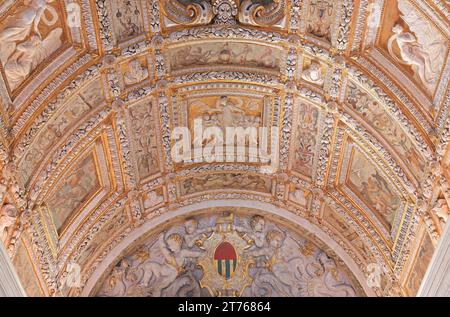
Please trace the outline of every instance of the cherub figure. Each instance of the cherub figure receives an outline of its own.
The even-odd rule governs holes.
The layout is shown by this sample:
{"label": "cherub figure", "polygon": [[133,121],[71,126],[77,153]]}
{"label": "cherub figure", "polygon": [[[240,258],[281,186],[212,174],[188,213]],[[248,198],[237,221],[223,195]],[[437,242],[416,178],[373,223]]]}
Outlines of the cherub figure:
{"label": "cherub figure", "polygon": [[259,215],[254,215],[250,220],[250,226],[251,230],[249,233],[246,228],[242,228],[237,226],[235,228],[239,233],[243,234],[243,238],[250,244],[255,246],[258,248],[262,248],[266,240],[265,221],[264,217]]}
{"label": "cherub figure", "polygon": [[183,243],[183,239],[181,235],[176,233],[170,235],[164,240],[164,234],[161,234],[157,243],[166,263],[161,264],[157,262],[150,261],[143,264],[142,268],[144,272],[141,282],[144,286],[151,288],[151,295],[155,297],[160,297],[162,291],[166,288],[173,282],[174,282],[179,275],[184,272],[184,267],[188,258],[199,258],[203,253],[203,251],[193,251],[182,248]]}
{"label": "cherub figure", "polygon": [[0,211],[0,241],[6,242],[7,237],[8,235],[8,231],[11,226],[13,226],[16,221],[17,217],[17,212],[15,206],[11,204],[7,204],[1,208]]}
{"label": "cherub figure", "polygon": [[202,246],[204,240],[208,238],[213,230],[212,228],[199,229],[198,226],[198,222],[197,220],[193,218],[188,218],[190,219],[187,219],[184,226],[185,226],[186,235],[184,237],[186,244],[188,248],[192,248],[195,244],[196,245],[200,247]]}
{"label": "cherub figure", "polygon": [[[282,247],[284,243],[285,237],[281,231],[273,230],[267,234],[267,246],[256,250],[249,251],[248,254],[255,257],[263,258],[263,265],[275,278],[285,286],[279,289],[285,289],[285,292],[291,296],[299,296],[300,291],[298,288],[299,282],[304,278],[305,270],[305,263],[301,257],[296,257],[289,259],[289,255],[283,253]],[[257,262],[256,266],[261,268],[261,262]]]}

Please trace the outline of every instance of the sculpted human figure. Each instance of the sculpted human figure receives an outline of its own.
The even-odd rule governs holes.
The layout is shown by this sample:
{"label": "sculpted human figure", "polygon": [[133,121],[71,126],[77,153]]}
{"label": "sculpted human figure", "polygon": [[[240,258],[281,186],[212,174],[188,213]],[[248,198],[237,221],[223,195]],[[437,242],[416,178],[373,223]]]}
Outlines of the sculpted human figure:
{"label": "sculpted human figure", "polygon": [[[254,250],[248,252],[247,254],[256,257],[263,257],[265,260],[265,266],[269,272],[273,274],[277,281],[283,284],[276,287],[281,290],[289,296],[299,296],[300,292],[299,286],[304,279],[305,271],[305,267],[304,260],[300,257],[288,258],[288,255],[284,254],[283,249],[283,242],[285,238],[283,233],[277,230],[272,230],[267,235],[267,246]],[[259,278],[268,278],[263,274],[259,273]]]}
{"label": "sculpted human figure", "polygon": [[136,60],[131,61],[128,65],[129,69],[125,72],[124,77],[124,81],[126,85],[133,85],[137,83],[141,82],[148,77],[148,70],[144,67],[141,65],[140,61],[136,59]]}
{"label": "sculpted human figure", "polygon": [[250,226],[252,230],[249,234],[249,235],[252,239],[255,246],[259,248],[262,248],[264,244],[266,238],[265,225],[265,220],[262,216],[256,215],[251,218],[250,222]]}
{"label": "sculpted human figure", "polygon": [[[42,36],[39,30],[39,25],[41,20],[48,26],[54,25],[58,19],[58,15],[55,9],[49,4],[55,1],[53,0],[28,0],[24,1],[24,5],[14,16],[10,18],[4,30],[0,34],[0,58],[4,65],[5,65],[8,59],[16,49],[17,43],[24,40],[33,32],[34,32],[38,40],[42,40]],[[51,20],[48,20],[44,12],[47,11],[51,14]]]}
{"label": "sculpted human figure", "polygon": [[17,215],[17,212],[15,206],[11,204],[5,204],[0,210],[0,237],[3,242],[6,242],[7,237],[8,233],[8,229],[15,223]]}
{"label": "sculpted human figure", "polygon": [[[7,78],[12,90],[21,83],[39,63],[45,59],[61,45],[62,28],[54,28],[44,39],[39,29],[41,21],[48,26],[52,26],[58,21],[58,15],[54,7],[50,5],[54,0],[27,0],[23,8],[18,11],[15,15],[9,18],[5,28],[0,33],[0,59],[4,67]],[[52,15],[49,21],[46,15],[46,10]]]}
{"label": "sculpted human figure", "polygon": [[[394,33],[388,41],[388,50],[392,57],[398,61],[398,63],[412,66],[414,70],[424,84],[429,84],[434,82],[436,74],[436,71],[431,68],[432,62],[428,53],[418,42],[418,40],[414,34],[405,31],[401,25],[397,24],[391,29]],[[393,49],[394,42],[396,42],[400,51],[400,55],[401,59],[398,58]]]}
{"label": "sculpted human figure", "polygon": [[175,233],[164,239],[164,234],[161,234],[158,241],[158,245],[162,253],[165,262],[161,264],[157,262],[151,261],[145,263],[141,266],[144,272],[141,282],[144,287],[148,287],[151,291],[151,295],[157,297],[161,296],[161,292],[171,284],[184,270],[185,262],[187,258],[198,258],[204,253],[200,251],[193,251],[182,248],[183,240],[180,234]]}
{"label": "sculpted human figure", "polygon": [[355,290],[348,284],[344,281],[342,281],[338,275],[338,271],[335,262],[327,256],[325,252],[320,252],[317,256],[317,262],[313,263],[310,267],[314,267],[313,271],[311,268],[307,269],[311,278],[308,282],[308,291],[312,293],[307,295],[318,296],[352,297],[356,295]]}
{"label": "sculpted human figure", "polygon": [[106,290],[104,290],[104,294],[108,296],[127,296],[127,287],[126,282],[128,274],[130,270],[130,262],[125,258],[120,261],[118,266],[114,267],[110,276],[107,281]]}
{"label": "sculpted human figure", "polygon": [[200,248],[201,247],[202,241],[210,236],[210,233],[214,230],[211,228],[199,229],[198,226],[198,222],[197,220],[193,218],[188,218],[190,219],[187,219],[184,226],[185,226],[186,235],[184,237],[187,247],[190,248],[195,247],[193,246],[197,244]]}
{"label": "sculpted human figure", "polygon": [[241,107],[243,103],[240,99],[237,105],[232,102],[231,101],[228,96],[221,96],[217,102],[216,107],[217,108],[218,108],[221,113],[221,119],[222,127],[230,127],[234,126],[235,114],[239,114],[243,115],[246,113],[239,107]]}
{"label": "sculpted human figure", "polygon": [[245,239],[251,246],[255,246],[257,248],[262,248],[266,241],[266,222],[263,216],[255,215],[250,218],[249,226],[250,224],[250,231],[248,228],[236,225],[232,228],[238,232],[239,232],[243,239]]}
{"label": "sculpted human figure", "polygon": [[305,191],[303,189],[296,187],[294,187],[292,192],[289,195],[291,200],[295,201],[296,202],[301,205],[306,205],[307,203],[307,195],[305,195]]}

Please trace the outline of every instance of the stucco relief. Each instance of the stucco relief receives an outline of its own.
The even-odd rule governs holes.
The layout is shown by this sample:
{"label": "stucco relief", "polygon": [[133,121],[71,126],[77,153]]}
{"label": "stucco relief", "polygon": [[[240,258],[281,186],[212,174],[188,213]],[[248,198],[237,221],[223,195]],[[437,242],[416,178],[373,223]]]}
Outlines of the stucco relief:
{"label": "stucco relief", "polygon": [[17,208],[14,205],[10,204],[6,204],[0,207],[0,240],[4,243],[6,243],[10,231],[17,220],[18,214]]}
{"label": "stucco relief", "polygon": [[267,72],[273,74],[280,72],[285,55],[280,48],[260,45],[261,44],[233,41],[225,42],[208,42],[200,44],[185,45],[178,47],[171,48],[169,51],[170,59],[170,69],[175,74],[179,74],[187,72],[206,68],[209,70],[217,68],[227,68],[253,70],[259,72]]}
{"label": "stucco relief", "polygon": [[61,138],[80,120],[92,110],[99,106],[105,99],[103,93],[103,89],[100,82],[97,80],[92,82],[75,95],[68,100],[61,108],[46,124],[46,128],[40,130],[39,134],[33,141],[23,156],[19,163],[20,176],[22,185],[27,186],[32,173],[39,164],[44,158],[48,150]]}
{"label": "stucco relief", "polygon": [[208,174],[201,177],[195,177],[189,178],[180,182],[180,192],[182,196],[186,195],[195,194],[204,191],[210,191],[223,189],[234,190],[247,190],[270,194],[272,190],[272,180],[269,178],[256,175],[237,173],[216,173],[214,174]]}
{"label": "stucco relief", "polygon": [[290,228],[259,215],[239,215],[228,212],[222,212],[214,216],[208,215],[189,217],[154,234],[135,251],[122,258],[107,277],[98,295],[103,296],[274,296],[357,296],[358,287],[333,258]]}
{"label": "stucco relief", "polygon": [[136,84],[140,83],[149,77],[149,70],[148,70],[146,62],[141,59],[133,59],[125,65],[124,64],[123,77],[123,81],[126,87],[127,86],[132,86]]}
{"label": "stucco relief", "polygon": [[[413,202],[421,192],[415,192],[409,182],[414,178],[419,181],[434,153],[427,154],[428,148],[433,149],[433,122],[419,111],[390,75],[357,57],[360,52],[353,52],[357,62],[350,61],[345,53],[341,56],[347,65],[330,71],[326,69],[335,62],[353,36],[354,8],[358,8],[358,1],[253,1],[196,1],[170,0],[186,10],[187,18],[195,18],[196,10],[209,13],[198,17],[206,21],[173,22],[163,7],[166,1],[97,1],[95,25],[100,34],[88,31],[103,40],[105,51],[113,54],[97,65],[104,82],[96,81],[89,93],[73,96],[57,94],[77,73],[77,67],[91,61],[90,54],[63,71],[65,75],[50,83],[13,126],[15,160],[19,163],[20,185],[30,186],[31,199],[52,192],[53,184],[79,161],[71,160],[67,167],[60,159],[85,152],[80,148],[75,151],[75,142],[82,139],[84,148],[96,122],[89,117],[104,100],[103,91],[106,87],[112,107],[107,106],[101,115],[112,121],[117,120],[118,128],[108,136],[110,143],[120,142],[120,160],[113,156],[111,165],[127,174],[125,182],[116,181],[129,192],[127,211],[132,217],[132,226],[156,217],[185,200],[191,202],[212,197],[254,199],[274,202],[287,207],[292,213],[314,218],[321,227],[326,221],[333,227],[340,245],[349,241],[348,253],[355,251],[362,262],[368,262],[365,231],[375,232],[371,247],[396,261],[395,272],[399,272],[408,249],[408,239],[415,229],[403,231],[410,224],[413,204],[396,214],[386,206],[400,207],[392,185],[406,191]],[[176,166],[170,159],[170,132],[174,124],[191,125],[194,118],[202,118],[207,126],[280,126],[281,174],[263,176],[258,171],[259,166],[239,164]],[[354,191],[335,196],[335,178],[324,184],[332,165],[338,172],[342,167],[339,126],[360,135],[362,147],[370,153],[370,162],[351,161],[347,183]],[[403,70],[416,72],[416,81],[433,68],[418,64],[400,51],[402,46],[407,52],[411,43],[420,55],[424,46],[409,19],[398,18],[403,32],[392,33],[393,24],[387,28],[393,55],[386,49],[385,56],[400,63],[409,63]],[[117,216],[92,240],[75,249],[73,258],[85,264],[109,251],[108,235],[126,227],[123,217]],[[33,233],[34,244],[39,244],[38,256],[50,291],[61,276],[52,275],[53,264],[63,265],[72,249],[67,249],[52,263],[51,256],[42,255],[49,247],[36,229]],[[355,229],[349,217],[322,210],[324,193],[313,185],[323,186],[334,195],[338,205],[345,205],[345,212],[354,216],[364,229]],[[437,223],[445,223],[448,212],[441,196],[430,213],[438,218]],[[365,85],[363,90],[347,84],[347,75],[351,68],[363,71],[357,78]],[[392,235],[398,233],[399,246],[383,242],[382,235],[390,240],[380,222],[392,227]],[[5,206],[0,223],[11,234],[12,208]],[[84,234],[73,230],[64,238],[72,246],[77,246]],[[112,204],[122,192],[121,188],[100,198]],[[88,79],[84,77],[65,86],[77,91]],[[95,206],[92,210],[83,210],[83,216],[100,215],[104,207]],[[325,103],[330,100],[343,101],[346,87],[349,91],[346,105]],[[295,292],[280,281],[277,291],[289,294]],[[272,251],[285,238],[274,233]],[[56,148],[75,130],[74,137],[61,149]],[[368,23],[375,23],[379,8],[375,6]],[[40,21],[41,29],[59,27],[60,19],[52,26]],[[311,107],[302,105],[295,112],[300,99],[309,99]],[[230,232],[236,240],[235,249],[247,242]],[[101,60],[104,51],[92,52],[92,58]],[[382,85],[374,84],[368,76],[369,71]],[[362,0],[359,12],[365,12],[366,1]],[[51,11],[45,8],[44,15],[50,21]],[[413,38],[413,42],[401,44],[401,39]],[[147,103],[141,100],[151,95],[156,97]],[[109,44],[108,31],[113,31],[113,41]],[[102,222],[91,217],[89,225]],[[55,95],[57,102],[47,106],[47,100],[53,100]],[[113,55],[117,55],[110,65],[106,61]],[[27,216],[24,221],[40,221]],[[260,255],[268,263],[269,255]],[[398,223],[405,218],[405,228]],[[149,22],[152,33],[146,34]],[[168,240],[159,244],[168,247]],[[298,14],[299,22],[291,18]],[[55,8],[57,3],[46,1]],[[17,216],[24,209],[19,206]],[[157,81],[153,81],[155,68]]]}
{"label": "stucco relief", "polygon": [[144,32],[144,27],[143,12],[140,0],[115,0],[108,2],[112,15],[115,36],[118,42],[123,42],[131,39],[139,35]]}
{"label": "stucco relief", "polygon": [[357,252],[357,255],[366,266],[370,264],[373,260],[370,248],[365,244],[358,233],[353,226],[345,219],[344,219],[336,212],[330,207],[327,204],[324,209],[323,216],[324,221],[330,225],[340,236],[344,237],[350,248],[354,248]]}
{"label": "stucco relief", "polygon": [[306,81],[323,88],[326,75],[326,69],[320,62],[312,60],[308,64],[305,58],[305,60],[301,78]]}
{"label": "stucco relief", "polygon": [[284,0],[221,0],[200,0],[195,2],[183,0],[168,0],[159,2],[166,20],[164,23],[166,27],[171,27],[179,25],[205,25],[210,23],[221,24],[235,24],[238,22],[243,24],[259,26],[271,26],[284,27],[284,19],[286,16],[286,1]]}
{"label": "stucco relief", "polygon": [[416,181],[419,181],[423,175],[425,164],[425,160],[415,144],[411,140],[400,125],[390,116],[381,104],[368,93],[357,86],[352,82],[349,82],[347,96],[347,102],[351,105],[352,109],[383,137],[408,164],[408,167],[416,178]]}
{"label": "stucco relief", "polygon": [[396,63],[410,67],[413,70],[415,79],[424,86],[430,95],[433,95],[439,80],[442,69],[446,58],[448,46],[447,42],[442,34],[407,0],[398,0],[398,8],[400,12],[400,19],[392,28],[392,34],[388,41],[387,46],[389,53]]}
{"label": "stucco relief", "polygon": [[53,54],[63,44],[63,29],[59,26],[58,21],[60,17],[56,6],[60,5],[54,0],[33,0],[27,1],[10,16],[6,20],[0,30],[0,58],[10,89],[13,90],[25,80],[37,66]]}
{"label": "stucco relief", "polygon": [[318,144],[318,136],[320,128],[320,112],[318,108],[306,102],[302,102],[296,112],[297,117],[294,121],[293,137],[291,141],[291,166],[292,170],[296,171],[308,177],[312,177],[314,173],[314,166]]}

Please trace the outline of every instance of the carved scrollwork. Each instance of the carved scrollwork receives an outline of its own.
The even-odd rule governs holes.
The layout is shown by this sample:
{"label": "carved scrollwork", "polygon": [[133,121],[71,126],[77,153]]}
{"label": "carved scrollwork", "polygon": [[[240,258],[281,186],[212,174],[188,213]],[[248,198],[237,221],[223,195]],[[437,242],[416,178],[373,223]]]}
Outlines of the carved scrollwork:
{"label": "carved scrollwork", "polygon": [[265,1],[259,0],[244,0],[241,5],[238,17],[240,22],[244,24],[248,24],[258,26],[270,26],[274,25],[278,23],[285,17],[286,5],[286,1],[284,0]]}
{"label": "carved scrollwork", "polygon": [[204,0],[196,1],[169,0],[164,2],[162,9],[165,15],[171,20],[176,23],[184,25],[204,25],[210,23],[214,17],[212,7],[209,1]]}
{"label": "carved scrollwork", "polygon": [[191,1],[181,0],[167,0],[162,6],[162,10],[166,17],[173,22],[182,25],[204,25],[208,24],[214,20],[217,24],[233,24],[237,21],[243,24],[258,26],[272,26],[281,22],[286,15],[286,0],[246,0],[242,1],[230,0],[214,0],[210,1],[202,0]]}

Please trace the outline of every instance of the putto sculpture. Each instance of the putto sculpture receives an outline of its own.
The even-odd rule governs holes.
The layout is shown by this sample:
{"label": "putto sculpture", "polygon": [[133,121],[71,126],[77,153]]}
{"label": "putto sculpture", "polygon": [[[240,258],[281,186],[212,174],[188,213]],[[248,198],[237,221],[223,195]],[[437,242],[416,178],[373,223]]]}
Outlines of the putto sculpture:
{"label": "putto sculpture", "polygon": [[151,237],[136,252],[121,259],[106,279],[98,295],[103,296],[283,296],[355,296],[357,292],[350,279],[326,253],[290,229],[256,214],[237,214],[224,211],[213,216],[207,215],[187,218],[183,221],[166,229],[162,232]]}

